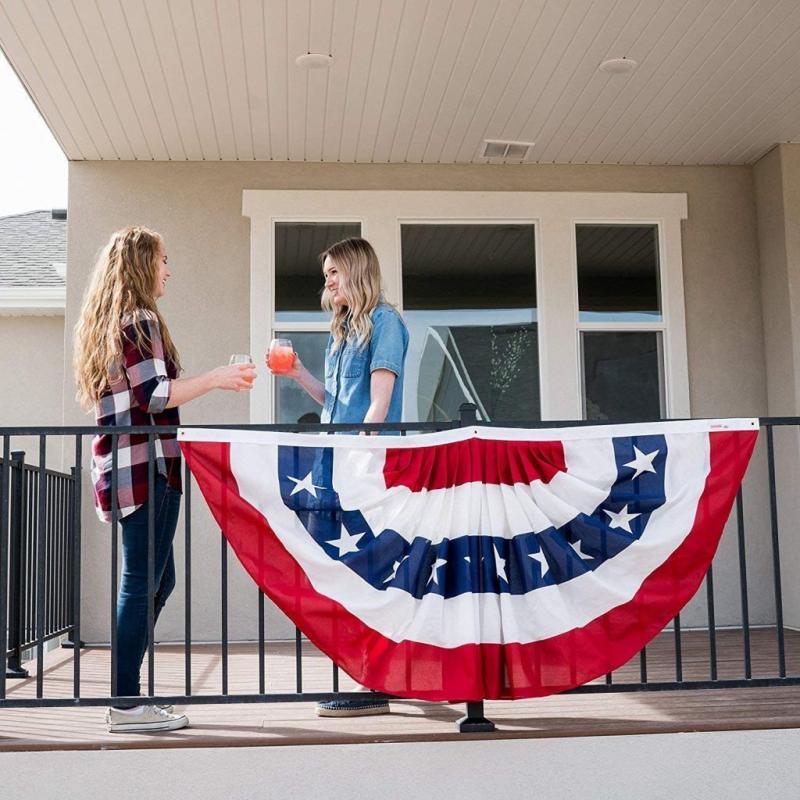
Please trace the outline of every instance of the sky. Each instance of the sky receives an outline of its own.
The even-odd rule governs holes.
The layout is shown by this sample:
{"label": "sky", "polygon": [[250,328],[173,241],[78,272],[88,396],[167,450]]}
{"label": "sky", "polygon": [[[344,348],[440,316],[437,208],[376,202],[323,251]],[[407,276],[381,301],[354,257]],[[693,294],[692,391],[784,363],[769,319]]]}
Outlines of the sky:
{"label": "sky", "polygon": [[0,217],[35,210],[67,207],[67,160],[29,96],[0,50],[0,108],[2,112],[0,119]]}

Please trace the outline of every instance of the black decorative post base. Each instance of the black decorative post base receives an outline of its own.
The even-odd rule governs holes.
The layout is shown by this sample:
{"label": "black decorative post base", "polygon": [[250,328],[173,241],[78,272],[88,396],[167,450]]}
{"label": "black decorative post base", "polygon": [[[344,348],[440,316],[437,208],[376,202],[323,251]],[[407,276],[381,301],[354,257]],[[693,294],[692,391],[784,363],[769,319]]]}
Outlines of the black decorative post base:
{"label": "black decorative post base", "polygon": [[456,721],[456,727],[460,733],[479,733],[492,732],[496,730],[495,724],[484,716],[484,705],[482,701],[477,702],[467,702],[467,714]]}
{"label": "black decorative post base", "polygon": [[20,679],[29,677],[29,672],[19,664],[18,659],[10,658],[7,663],[6,668],[6,679]]}

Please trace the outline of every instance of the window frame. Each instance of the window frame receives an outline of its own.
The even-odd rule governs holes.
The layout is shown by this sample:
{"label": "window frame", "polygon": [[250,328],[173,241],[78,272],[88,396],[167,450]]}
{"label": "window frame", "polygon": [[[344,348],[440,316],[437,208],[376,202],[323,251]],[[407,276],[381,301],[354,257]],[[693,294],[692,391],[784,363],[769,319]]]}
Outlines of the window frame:
{"label": "window frame", "polygon": [[[664,252],[662,230],[663,221],[658,219],[638,219],[634,221],[622,218],[617,219],[604,218],[600,219],[575,219],[573,223],[574,243],[573,241],[575,293],[578,297],[578,269],[577,240],[578,226],[589,225],[608,227],[621,226],[654,227],[656,232],[658,296],[660,305],[661,319],[657,321],[581,321],[580,316],[580,304],[576,309],[576,326],[578,341],[583,418],[587,419],[583,334],[587,332],[609,332],[613,333],[636,332],[656,332],[661,334],[657,339],[659,355],[659,374],[660,414],[662,418],[670,418],[667,386],[671,382],[668,377],[666,365],[667,313],[665,308],[666,300],[664,266]],[[689,416],[688,409],[684,416]]]}
{"label": "window frame", "polygon": [[[582,330],[597,330],[613,324],[613,330],[662,329],[664,418],[690,417],[681,234],[681,220],[688,218],[686,193],[351,190],[261,190],[243,191],[243,215],[250,218],[250,349],[259,362],[276,327],[285,332],[327,330],[326,323],[276,323],[274,304],[275,257],[274,222],[360,222],[363,237],[369,238],[379,257],[387,299],[402,308],[401,224],[535,224],[537,318],[539,326],[541,420],[581,419],[584,413],[583,366],[580,339]],[[662,316],[661,323],[593,323],[579,321],[576,224],[657,225]],[[250,419],[253,424],[274,421],[274,377],[256,382],[250,398]]]}

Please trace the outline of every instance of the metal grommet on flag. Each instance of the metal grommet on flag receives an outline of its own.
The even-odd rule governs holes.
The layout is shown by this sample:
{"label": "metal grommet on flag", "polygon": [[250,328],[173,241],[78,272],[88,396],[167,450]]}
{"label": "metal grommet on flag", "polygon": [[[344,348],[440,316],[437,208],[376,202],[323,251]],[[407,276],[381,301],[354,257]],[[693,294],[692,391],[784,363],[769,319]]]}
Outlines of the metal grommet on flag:
{"label": "metal grommet on flag", "polygon": [[695,594],[711,561],[757,438],[758,420],[744,419],[527,430],[472,427],[400,438],[314,435],[182,428],[178,440],[216,520],[248,573],[308,638],[356,680],[371,689],[403,697],[453,701],[536,697],[570,689],[620,667],[653,638]]}

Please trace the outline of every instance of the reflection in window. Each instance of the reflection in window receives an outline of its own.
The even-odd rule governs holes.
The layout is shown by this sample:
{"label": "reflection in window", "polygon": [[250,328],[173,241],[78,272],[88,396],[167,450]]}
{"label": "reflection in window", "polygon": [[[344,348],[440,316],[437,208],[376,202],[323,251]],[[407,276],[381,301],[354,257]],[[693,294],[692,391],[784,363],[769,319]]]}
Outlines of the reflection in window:
{"label": "reflection in window", "polygon": [[581,321],[656,321],[661,319],[658,271],[658,230],[656,225],[595,225],[581,224],[576,226],[577,261],[580,317]]}
{"label": "reflection in window", "polygon": [[323,285],[319,255],[331,245],[343,239],[361,235],[361,223],[275,222],[275,319],[280,322],[295,321],[312,321],[327,320],[327,314],[320,309],[320,297]]}
{"label": "reflection in window", "polygon": [[[319,422],[322,407],[314,400],[294,381],[286,378],[275,377],[276,410],[275,419],[277,423]],[[319,380],[324,381],[324,364],[325,350],[329,334],[325,332],[276,332],[275,338],[287,338],[291,340],[295,351],[304,365]]]}
{"label": "reflection in window", "polygon": [[659,332],[593,332],[582,333],[584,376],[585,418],[591,420],[608,420],[631,421],[656,420],[661,418],[663,410],[661,336]]}
{"label": "reflection in window", "polygon": [[404,415],[407,420],[436,421],[456,419],[462,402],[475,402],[480,418],[515,421],[540,419],[538,344],[536,305],[534,227],[529,225],[430,225],[402,225],[402,250],[404,313],[410,334],[405,383]]}

